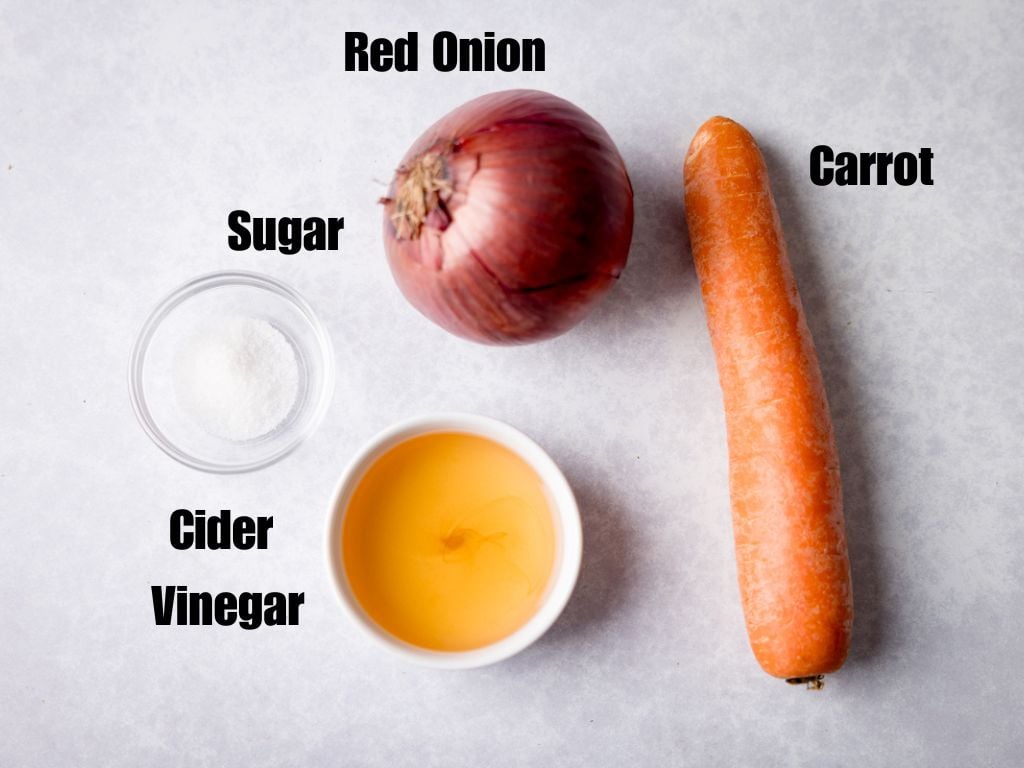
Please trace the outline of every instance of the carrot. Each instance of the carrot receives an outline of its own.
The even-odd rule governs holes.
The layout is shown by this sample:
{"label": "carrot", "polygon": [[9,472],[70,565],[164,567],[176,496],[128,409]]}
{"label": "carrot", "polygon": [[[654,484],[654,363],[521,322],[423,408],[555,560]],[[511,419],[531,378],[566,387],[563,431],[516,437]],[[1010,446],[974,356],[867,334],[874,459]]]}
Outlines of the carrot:
{"label": "carrot", "polygon": [[689,148],[684,163],[685,206],[693,257],[701,288],[725,406],[729,459],[729,478],[739,585],[749,640],[756,659],[768,674],[820,688],[823,675],[839,669],[847,656],[853,620],[851,579],[844,527],[838,458],[821,373],[788,259],[763,157],[749,132],[731,119],[715,116],[700,127]]}

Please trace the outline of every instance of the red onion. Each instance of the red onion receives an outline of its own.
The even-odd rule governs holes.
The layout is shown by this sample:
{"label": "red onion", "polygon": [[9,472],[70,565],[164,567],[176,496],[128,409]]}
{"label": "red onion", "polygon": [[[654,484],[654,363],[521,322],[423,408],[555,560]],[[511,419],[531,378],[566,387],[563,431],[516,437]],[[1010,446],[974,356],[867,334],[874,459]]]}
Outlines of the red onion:
{"label": "red onion", "polygon": [[479,97],[454,110],[431,127],[410,148],[397,171],[384,203],[384,240],[391,270],[403,294],[421,313],[451,332],[474,341],[496,344],[522,343],[553,337],[573,327],[608,290],[625,266],[632,232],[633,213],[632,190],[623,162],[609,135],[594,119],[569,102],[542,91],[512,90]]}

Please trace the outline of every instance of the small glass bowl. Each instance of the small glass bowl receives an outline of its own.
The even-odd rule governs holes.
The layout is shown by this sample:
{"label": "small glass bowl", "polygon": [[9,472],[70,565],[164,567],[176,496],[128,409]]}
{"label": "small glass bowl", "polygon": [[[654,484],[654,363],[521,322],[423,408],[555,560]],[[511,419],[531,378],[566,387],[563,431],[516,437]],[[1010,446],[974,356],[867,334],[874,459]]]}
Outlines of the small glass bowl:
{"label": "small glass bowl", "polygon": [[[268,276],[245,271],[224,271],[197,277],[172,292],[155,308],[140,331],[130,358],[129,383],[132,406],[142,427],[161,450],[187,466],[212,473],[242,473],[269,466],[295,450],[317,428],[329,404],[334,386],[334,356],[329,336],[309,304],[290,287]],[[219,316],[241,315],[264,320],[281,332],[293,347],[299,369],[299,389],[295,404],[282,422],[270,432],[252,440],[232,441],[207,433],[180,407],[174,385],[174,361],[180,345],[201,327]]]}

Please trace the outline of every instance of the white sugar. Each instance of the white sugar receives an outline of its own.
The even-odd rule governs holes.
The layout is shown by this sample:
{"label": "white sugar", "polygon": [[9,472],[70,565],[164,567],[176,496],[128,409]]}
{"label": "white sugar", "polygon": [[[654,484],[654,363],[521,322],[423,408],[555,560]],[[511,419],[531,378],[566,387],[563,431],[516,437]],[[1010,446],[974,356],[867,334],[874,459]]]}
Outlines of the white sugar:
{"label": "white sugar", "polygon": [[175,384],[178,400],[184,410],[205,430],[211,434],[232,441],[250,440],[268,434],[284,421],[293,407],[298,394],[299,370],[294,349],[284,334],[268,322],[253,317],[230,316],[219,318],[200,329],[179,347],[175,361]]}

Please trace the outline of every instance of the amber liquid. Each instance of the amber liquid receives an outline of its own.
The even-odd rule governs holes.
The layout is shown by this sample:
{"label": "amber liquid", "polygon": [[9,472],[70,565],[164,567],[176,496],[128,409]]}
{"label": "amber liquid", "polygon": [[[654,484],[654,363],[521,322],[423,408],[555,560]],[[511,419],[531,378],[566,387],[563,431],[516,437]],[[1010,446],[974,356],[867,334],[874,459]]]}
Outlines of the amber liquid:
{"label": "amber liquid", "polygon": [[492,440],[464,433],[435,433],[408,439],[383,454],[366,472],[352,496],[343,522],[342,557],[351,590],[367,614],[381,627],[398,638],[419,647],[442,651],[463,651],[487,646],[515,632],[534,615],[551,578],[556,554],[556,536],[550,500],[541,478],[522,458]]}

